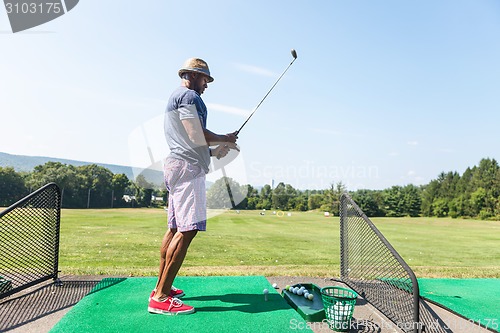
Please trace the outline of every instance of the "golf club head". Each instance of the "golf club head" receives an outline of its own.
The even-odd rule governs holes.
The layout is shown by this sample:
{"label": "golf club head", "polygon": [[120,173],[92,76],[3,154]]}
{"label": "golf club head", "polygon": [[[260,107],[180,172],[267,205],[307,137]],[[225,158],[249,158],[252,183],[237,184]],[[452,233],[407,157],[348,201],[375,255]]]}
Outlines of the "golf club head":
{"label": "golf club head", "polygon": [[238,135],[242,129],[253,115],[266,98],[274,88],[276,85],[284,75],[296,59],[297,57],[297,53],[295,49],[291,49],[291,53],[294,59],[292,60],[288,66],[273,85],[263,98],[255,108],[239,129],[235,132],[237,136]]}

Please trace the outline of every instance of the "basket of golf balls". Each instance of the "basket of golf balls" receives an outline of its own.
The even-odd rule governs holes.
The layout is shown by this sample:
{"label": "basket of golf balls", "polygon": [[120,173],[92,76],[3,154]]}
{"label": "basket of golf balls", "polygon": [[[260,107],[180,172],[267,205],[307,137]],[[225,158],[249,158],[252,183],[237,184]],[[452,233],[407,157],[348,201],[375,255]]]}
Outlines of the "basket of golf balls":
{"label": "basket of golf balls", "polygon": [[355,304],[358,296],[355,291],[346,288],[334,286],[336,287],[325,287],[321,289],[322,299],[325,311],[325,315],[328,321],[330,328],[336,331],[345,332],[349,331]]}
{"label": "basket of golf balls", "polygon": [[308,290],[303,286],[297,287],[287,285],[285,288],[285,290],[289,291],[289,292],[299,296],[303,296],[304,298],[310,300],[311,302],[314,298],[314,294]]}

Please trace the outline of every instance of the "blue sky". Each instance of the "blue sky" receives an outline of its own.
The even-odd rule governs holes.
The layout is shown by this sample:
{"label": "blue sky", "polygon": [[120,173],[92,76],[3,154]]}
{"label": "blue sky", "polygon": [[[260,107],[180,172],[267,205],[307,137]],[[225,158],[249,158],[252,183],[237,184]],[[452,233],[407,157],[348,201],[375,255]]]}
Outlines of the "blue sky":
{"label": "blue sky", "polygon": [[282,181],[300,189],[321,189],[341,181],[351,190],[362,188],[381,189],[395,185],[426,184],[442,171],[462,171],[487,157],[499,159],[500,125],[500,3],[496,0],[460,1],[346,1],[166,1],[126,2],[85,0],[60,18],[23,32],[12,34],[6,12],[0,9],[0,106],[1,112],[0,151],[13,154],[46,156],[125,165],[146,166],[151,163],[146,146],[152,148],[153,159],[158,162],[167,152],[163,140],[162,117],[168,96],[180,84],[176,72],[186,58],[196,56],[207,60],[215,80],[202,96],[209,107],[208,128],[216,132],[232,132],[239,127],[292,59],[289,49],[296,48],[299,57],[240,134],[241,154],[227,168],[228,176],[255,185]]}

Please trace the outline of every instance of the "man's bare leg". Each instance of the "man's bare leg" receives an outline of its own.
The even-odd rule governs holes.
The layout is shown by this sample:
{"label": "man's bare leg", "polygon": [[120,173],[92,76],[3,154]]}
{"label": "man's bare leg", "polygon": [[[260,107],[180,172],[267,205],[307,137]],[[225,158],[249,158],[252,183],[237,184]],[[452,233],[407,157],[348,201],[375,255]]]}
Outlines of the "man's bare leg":
{"label": "man's bare leg", "polygon": [[157,284],[157,288],[153,298],[156,300],[169,296],[171,287],[187,253],[188,248],[191,242],[197,234],[198,230],[191,230],[193,231],[181,232],[176,232],[170,242],[166,250],[164,268],[160,278]]}
{"label": "man's bare leg", "polygon": [[160,252],[160,260],[159,271],[158,280],[156,285],[154,289],[157,290],[160,282],[162,278],[165,267],[166,261],[167,250],[173,238],[177,231],[177,228],[169,228],[165,234],[162,241]]}

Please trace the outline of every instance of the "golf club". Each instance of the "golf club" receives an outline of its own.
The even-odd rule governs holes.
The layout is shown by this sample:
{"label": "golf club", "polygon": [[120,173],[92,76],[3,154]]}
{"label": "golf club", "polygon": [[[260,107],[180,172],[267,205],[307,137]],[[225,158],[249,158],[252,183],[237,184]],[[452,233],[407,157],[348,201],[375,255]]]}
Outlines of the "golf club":
{"label": "golf club", "polygon": [[[294,48],[293,50],[292,48],[291,52],[293,59],[291,62],[277,80],[259,103],[254,109],[246,120],[238,130],[235,134],[238,135],[242,129],[263,102],[267,97],[276,85],[284,75],[296,59],[297,58],[297,54]],[[236,207],[234,199],[230,185],[226,174],[224,166],[221,167],[221,168],[227,189],[228,193],[231,203],[233,209]],[[217,156],[217,159],[220,159],[220,156]]]}
{"label": "golf club", "polygon": [[292,48],[291,52],[293,59],[286,69],[284,71],[270,89],[259,103],[254,109],[246,120],[242,125],[236,132],[236,135],[238,135],[242,129],[253,115],[266,98],[284,75],[297,58],[297,54],[294,48],[293,50]]}

